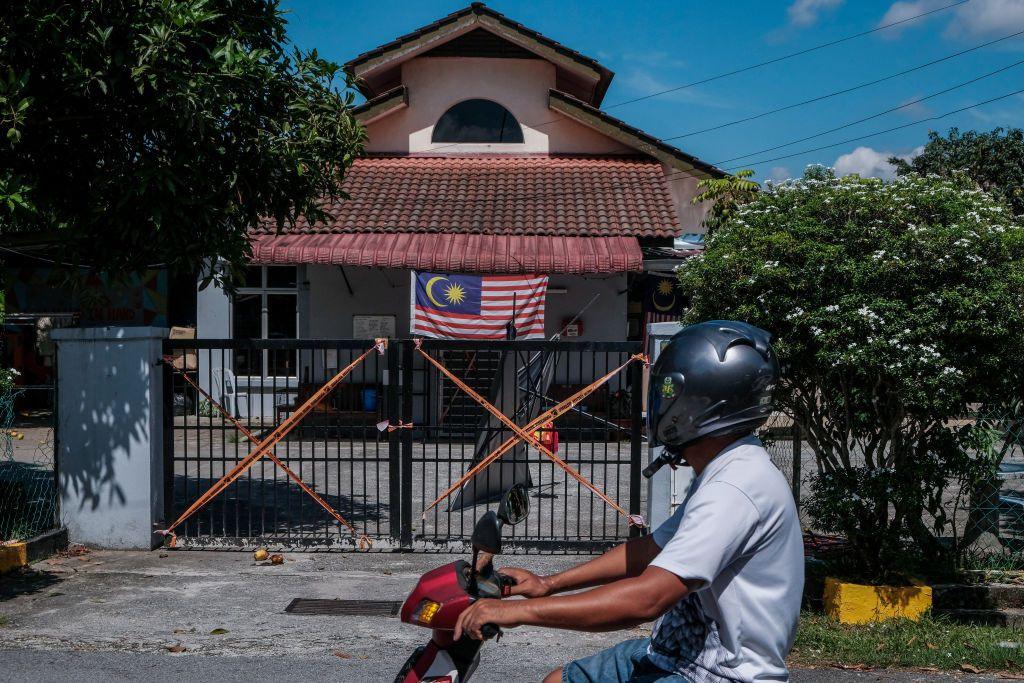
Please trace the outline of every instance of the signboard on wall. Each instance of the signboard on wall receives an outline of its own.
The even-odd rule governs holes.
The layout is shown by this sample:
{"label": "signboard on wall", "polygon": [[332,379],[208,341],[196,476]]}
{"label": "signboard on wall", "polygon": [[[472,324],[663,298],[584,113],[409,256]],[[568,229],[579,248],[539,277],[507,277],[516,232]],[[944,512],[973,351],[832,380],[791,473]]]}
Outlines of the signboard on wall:
{"label": "signboard on wall", "polygon": [[396,315],[353,315],[353,338],[360,339],[393,338],[397,337],[396,330]]}

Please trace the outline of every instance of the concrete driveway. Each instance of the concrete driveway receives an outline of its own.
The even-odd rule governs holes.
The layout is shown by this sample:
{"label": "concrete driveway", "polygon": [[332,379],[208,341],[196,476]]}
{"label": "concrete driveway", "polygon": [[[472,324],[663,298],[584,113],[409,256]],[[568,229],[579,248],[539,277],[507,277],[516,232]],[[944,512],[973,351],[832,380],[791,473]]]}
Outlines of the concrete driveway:
{"label": "concrete driveway", "polygon": [[[92,551],[81,555],[56,558],[36,564],[32,575],[0,578],[0,680],[41,681],[145,680],[149,683],[164,681],[322,680],[363,681],[390,680],[411,651],[426,639],[427,632],[389,617],[292,615],[283,610],[295,598],[330,598],[401,601],[424,570],[455,558],[444,555],[375,553],[353,554],[289,554],[283,566],[256,565],[248,553],[187,551],[147,552]],[[507,633],[500,643],[487,643],[476,681],[538,681],[549,669],[627,638],[645,635],[646,629],[614,634],[583,634],[523,627]],[[793,672],[797,683],[840,680],[858,681],[993,680],[985,677],[958,677],[908,672],[860,672],[827,670]],[[502,557],[502,562],[549,573],[583,558],[561,556]]]}

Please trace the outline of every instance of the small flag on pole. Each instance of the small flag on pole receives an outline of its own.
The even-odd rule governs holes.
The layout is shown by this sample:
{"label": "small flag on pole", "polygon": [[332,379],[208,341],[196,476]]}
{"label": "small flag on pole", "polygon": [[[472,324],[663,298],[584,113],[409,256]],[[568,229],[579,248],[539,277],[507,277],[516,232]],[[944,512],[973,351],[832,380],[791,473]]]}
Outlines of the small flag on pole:
{"label": "small flag on pole", "polygon": [[509,337],[508,325],[513,325],[516,339],[543,339],[545,335],[545,299],[548,280],[547,275],[479,275],[424,273],[412,271],[412,289],[411,334],[444,339],[505,339]]}

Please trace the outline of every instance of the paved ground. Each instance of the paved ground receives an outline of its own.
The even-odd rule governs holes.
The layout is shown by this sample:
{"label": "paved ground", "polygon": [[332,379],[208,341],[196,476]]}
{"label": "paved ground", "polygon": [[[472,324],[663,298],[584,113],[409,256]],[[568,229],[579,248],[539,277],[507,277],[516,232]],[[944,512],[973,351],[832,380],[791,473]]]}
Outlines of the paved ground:
{"label": "paved ground", "polygon": [[[37,564],[33,575],[0,583],[0,680],[55,681],[145,680],[149,683],[166,681],[319,680],[366,681],[389,680],[413,648],[423,642],[427,632],[386,617],[291,616],[283,610],[294,597],[401,600],[425,569],[454,559],[446,555],[356,554],[291,554],[282,566],[257,566],[248,554],[211,552],[124,553],[95,551],[78,557],[57,558]],[[476,681],[538,680],[551,667],[598,650],[621,639],[623,634],[581,634],[525,628],[512,631],[499,643],[487,644]],[[794,682],[859,681],[992,680],[982,677],[947,677],[918,673],[856,672],[829,670],[794,672]],[[579,558],[554,556],[508,558],[539,571],[554,571]],[[643,627],[628,635],[644,635]]]}

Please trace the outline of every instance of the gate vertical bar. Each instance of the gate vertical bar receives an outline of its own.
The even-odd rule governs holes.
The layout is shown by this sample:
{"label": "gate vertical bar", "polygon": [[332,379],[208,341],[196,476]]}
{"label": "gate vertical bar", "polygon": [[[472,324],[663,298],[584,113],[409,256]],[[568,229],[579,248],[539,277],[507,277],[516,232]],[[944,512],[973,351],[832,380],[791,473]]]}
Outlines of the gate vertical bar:
{"label": "gate vertical bar", "polygon": [[[401,543],[403,548],[412,548],[412,469],[414,427],[409,429],[399,429],[395,433],[401,434]],[[401,419],[408,424],[413,422],[414,352],[413,341],[404,341],[402,345],[402,392]]]}
{"label": "gate vertical bar", "polygon": [[[401,479],[401,441],[403,429],[387,432],[389,455],[389,513],[390,535],[393,540],[400,543],[402,534],[401,499],[402,492]],[[400,374],[399,355],[399,344],[392,340],[387,349],[387,418],[390,425],[398,425],[401,417],[399,387],[403,378]]]}
{"label": "gate vertical bar", "polygon": [[[643,365],[639,363],[634,363],[630,366],[631,386],[631,435],[629,497],[629,515],[641,515],[641,485],[643,416],[642,411]],[[629,526],[629,533],[631,537],[640,536],[641,528],[634,526]]]}
{"label": "gate vertical bar", "polygon": [[[163,500],[164,528],[174,520],[174,478],[175,472],[174,449],[174,399],[173,372],[169,363],[161,363],[163,375],[163,397],[162,404],[163,416]],[[164,355],[173,357],[174,349],[169,349],[165,340],[163,348]],[[187,351],[183,353],[183,358],[187,358]],[[183,359],[183,368],[187,364]]]}

